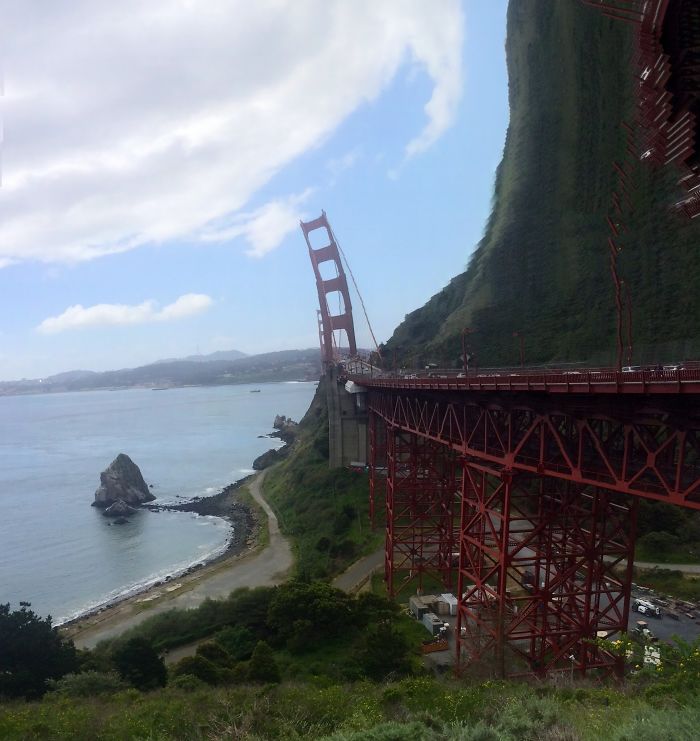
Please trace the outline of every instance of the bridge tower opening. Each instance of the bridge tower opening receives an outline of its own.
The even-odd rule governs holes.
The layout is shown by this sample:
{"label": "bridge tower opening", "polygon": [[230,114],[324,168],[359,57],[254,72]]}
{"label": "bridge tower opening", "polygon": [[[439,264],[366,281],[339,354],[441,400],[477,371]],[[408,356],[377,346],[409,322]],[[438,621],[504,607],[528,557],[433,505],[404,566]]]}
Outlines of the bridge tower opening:
{"label": "bridge tower opening", "polygon": [[[344,351],[343,338],[344,333],[349,358],[354,358],[357,354],[357,350],[350,295],[338,247],[325,212],[323,210],[321,216],[308,222],[299,222],[304,235],[315,276],[320,308],[319,328],[322,361],[325,367],[339,361]],[[340,306],[335,314],[328,298],[334,294],[338,294]],[[327,278],[323,274],[328,274],[324,264],[330,262],[335,274]],[[316,233],[313,238],[321,241],[321,247],[313,247],[311,233]]]}

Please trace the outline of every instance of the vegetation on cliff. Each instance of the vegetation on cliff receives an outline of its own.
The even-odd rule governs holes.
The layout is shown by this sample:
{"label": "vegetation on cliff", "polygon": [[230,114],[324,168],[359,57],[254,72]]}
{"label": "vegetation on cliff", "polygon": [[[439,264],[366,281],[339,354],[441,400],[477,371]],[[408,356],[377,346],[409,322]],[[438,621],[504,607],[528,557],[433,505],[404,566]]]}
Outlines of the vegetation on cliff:
{"label": "vegetation on cliff", "polygon": [[367,473],[345,469],[328,469],[328,418],[325,400],[325,380],[321,380],[310,408],[299,426],[298,437],[289,457],[278,466],[270,470],[265,481],[265,495],[277,514],[282,532],[292,540],[295,553],[297,574],[306,579],[327,578],[339,573],[356,558],[379,547],[383,539],[383,530],[371,531],[368,515],[368,478]]}
{"label": "vegetation on cliff", "polygon": [[[612,162],[623,157],[622,121],[633,118],[630,28],[577,1],[523,0],[509,4],[506,52],[509,72],[510,122],[502,161],[498,169],[491,218],[467,269],[426,304],[407,316],[386,345],[386,358],[396,353],[399,362],[420,367],[429,362],[459,365],[462,328],[471,327],[470,346],[480,366],[518,363],[518,341],[513,332],[523,332],[526,362],[573,361],[607,364],[614,362],[614,292],[609,270],[606,223],[614,183]],[[619,259],[620,272],[631,292],[636,363],[669,362],[700,356],[700,295],[696,289],[700,275],[700,219],[690,223],[670,211],[669,205],[679,198],[673,169],[659,170],[641,166],[632,215],[625,219],[628,230]]]}

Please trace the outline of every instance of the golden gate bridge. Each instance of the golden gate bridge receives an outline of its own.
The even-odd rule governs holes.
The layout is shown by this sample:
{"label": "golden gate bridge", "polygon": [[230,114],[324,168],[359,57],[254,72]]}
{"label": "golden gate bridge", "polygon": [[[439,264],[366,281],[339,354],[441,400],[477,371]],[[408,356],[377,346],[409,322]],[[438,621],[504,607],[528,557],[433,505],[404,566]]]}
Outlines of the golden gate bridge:
{"label": "golden gate bridge", "polygon": [[[526,368],[470,371],[463,348],[464,368],[415,373],[379,370],[371,361],[358,361],[350,295],[339,247],[326,216],[301,224],[314,270],[319,299],[319,332],[322,358],[328,379],[330,434],[341,435],[348,413],[366,437],[371,518],[385,518],[385,578],[390,595],[439,583],[456,590],[458,603],[456,643],[458,666],[501,676],[542,675],[558,671],[604,674],[623,672],[624,660],[595,639],[626,632],[629,615],[637,510],[641,498],[700,510],[700,365],[622,369],[624,300],[614,261],[636,165],[676,166],[686,197],[671,206],[690,219],[700,215],[700,178],[696,118],[700,113],[700,6],[691,0],[582,0],[606,14],[633,27],[637,50],[632,64],[637,100],[635,119],[624,124],[627,159],[613,164],[620,177],[607,220],[618,315],[616,368],[556,369]],[[341,361],[336,333],[344,333],[349,359]],[[345,408],[337,396],[351,390]],[[335,462],[343,462],[341,438]]]}

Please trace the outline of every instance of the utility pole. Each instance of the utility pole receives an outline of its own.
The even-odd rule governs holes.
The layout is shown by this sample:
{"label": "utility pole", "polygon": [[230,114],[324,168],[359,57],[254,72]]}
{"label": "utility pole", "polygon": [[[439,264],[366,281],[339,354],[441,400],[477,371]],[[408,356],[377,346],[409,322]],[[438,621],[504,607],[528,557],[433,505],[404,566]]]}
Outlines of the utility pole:
{"label": "utility pole", "polygon": [[462,352],[463,368],[465,377],[468,377],[469,369],[469,363],[470,357],[468,353],[467,340],[467,336],[475,331],[468,327],[464,327],[462,331],[461,337],[462,345]]}

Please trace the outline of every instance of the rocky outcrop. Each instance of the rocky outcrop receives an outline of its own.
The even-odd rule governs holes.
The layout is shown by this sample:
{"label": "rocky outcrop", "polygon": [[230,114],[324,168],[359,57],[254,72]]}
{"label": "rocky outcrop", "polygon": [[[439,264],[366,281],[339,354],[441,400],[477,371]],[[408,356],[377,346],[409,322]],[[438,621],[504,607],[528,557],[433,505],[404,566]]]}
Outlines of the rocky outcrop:
{"label": "rocky outcrop", "polygon": [[137,511],[136,508],[128,504],[124,500],[120,499],[103,510],[103,516],[122,518],[131,514]]}
{"label": "rocky outcrop", "polygon": [[290,447],[287,445],[278,449],[270,449],[255,459],[252,464],[252,468],[257,471],[262,470],[288,457]]}
{"label": "rocky outcrop", "polygon": [[274,431],[270,435],[270,437],[276,437],[288,444],[292,443],[296,437],[298,430],[298,423],[284,415],[276,415],[273,424]]}
{"label": "rocky outcrop", "polygon": [[95,494],[94,506],[102,508],[108,508],[116,502],[121,501],[128,506],[137,506],[146,502],[154,501],[155,497],[149,490],[138,467],[127,455],[120,453],[105,471],[101,472],[100,479],[101,483]]}

